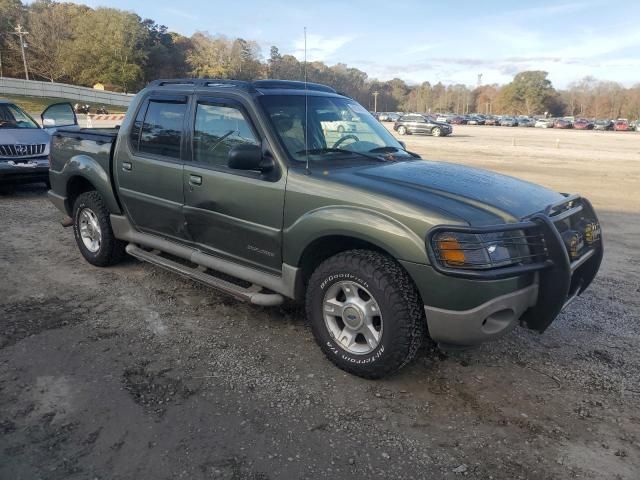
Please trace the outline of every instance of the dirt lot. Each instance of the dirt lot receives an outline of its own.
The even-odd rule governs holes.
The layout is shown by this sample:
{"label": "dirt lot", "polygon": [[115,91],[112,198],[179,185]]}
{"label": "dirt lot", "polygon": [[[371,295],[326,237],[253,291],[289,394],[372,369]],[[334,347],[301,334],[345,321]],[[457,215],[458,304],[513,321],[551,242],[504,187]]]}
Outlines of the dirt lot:
{"label": "dirt lot", "polygon": [[501,340],[468,353],[446,356],[429,349],[399,375],[382,381],[367,381],[343,374],[324,359],[305,325],[302,311],[293,305],[269,310],[243,304],[157,268],[131,260],[111,269],[96,269],[81,260],[70,231],[59,227],[60,216],[46,199],[44,186],[5,188],[0,193],[0,479],[250,479],[319,478],[638,479],[640,471],[640,134],[558,131],[457,126],[453,138],[405,137],[409,148],[427,157],[479,166],[529,179],[563,191],[579,192],[590,197],[601,214],[606,244],[605,263],[594,285],[541,336],[521,329]]}

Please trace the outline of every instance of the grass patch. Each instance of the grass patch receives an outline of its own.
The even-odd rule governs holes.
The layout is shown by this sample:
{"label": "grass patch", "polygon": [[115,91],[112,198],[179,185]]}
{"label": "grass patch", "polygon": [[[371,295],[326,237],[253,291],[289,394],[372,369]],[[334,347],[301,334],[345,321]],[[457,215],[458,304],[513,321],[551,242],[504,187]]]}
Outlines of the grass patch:
{"label": "grass patch", "polygon": [[75,103],[88,103],[91,107],[91,113],[95,113],[97,108],[104,105],[107,110],[111,113],[126,113],[126,107],[112,105],[101,103],[83,102],[79,102],[76,100],[61,98],[24,96],[18,95],[7,95],[0,93],[0,99],[5,99],[14,103],[29,113],[32,114],[38,115],[48,106],[55,103],[68,102],[75,106]]}

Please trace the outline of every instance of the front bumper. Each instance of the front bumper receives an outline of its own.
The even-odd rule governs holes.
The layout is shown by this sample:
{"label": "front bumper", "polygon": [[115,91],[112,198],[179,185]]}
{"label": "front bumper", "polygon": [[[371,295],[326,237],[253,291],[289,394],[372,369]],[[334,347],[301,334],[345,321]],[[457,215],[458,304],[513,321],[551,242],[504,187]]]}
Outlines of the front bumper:
{"label": "front bumper", "polygon": [[0,183],[24,183],[42,181],[47,181],[49,178],[49,160],[45,157],[40,158],[22,159],[17,160],[9,159],[0,159]]}
{"label": "front bumper", "polygon": [[471,309],[462,311],[451,310],[425,306],[425,310],[430,337],[439,344],[468,346],[474,345],[497,338],[507,333],[517,326],[520,318],[525,311],[536,304],[538,295],[538,284],[534,283],[528,287],[500,296]]}
{"label": "front bumper", "polygon": [[[597,217],[588,199],[569,195],[561,202],[551,205],[542,213],[535,214],[519,223],[500,226],[503,231],[537,229],[544,238],[544,252],[547,259],[539,262],[495,269],[487,271],[465,271],[441,266],[432,250],[428,249],[433,268],[443,275],[473,280],[479,285],[486,282],[534,274],[536,278],[531,285],[491,299],[473,308],[465,310],[448,310],[427,305],[425,309],[430,335],[434,340],[445,344],[462,345],[471,345],[495,338],[509,331],[519,323],[528,328],[542,332],[551,324],[558,314],[585,290],[598,272],[603,254],[602,237],[580,251],[579,257],[571,259],[560,233],[586,217],[597,221]],[[428,242],[440,231],[479,231],[470,227],[437,227],[430,231]]]}

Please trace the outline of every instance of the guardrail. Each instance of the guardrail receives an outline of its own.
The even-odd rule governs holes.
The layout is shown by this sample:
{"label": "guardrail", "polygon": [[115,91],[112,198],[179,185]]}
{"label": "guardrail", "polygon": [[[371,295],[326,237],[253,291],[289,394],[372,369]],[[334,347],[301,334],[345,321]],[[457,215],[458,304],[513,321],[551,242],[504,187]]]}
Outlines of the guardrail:
{"label": "guardrail", "polygon": [[71,99],[80,102],[88,102],[118,106],[128,106],[134,95],[100,90],[90,88],[58,83],[8,78],[0,78],[0,94],[33,96],[38,97],[47,97]]}

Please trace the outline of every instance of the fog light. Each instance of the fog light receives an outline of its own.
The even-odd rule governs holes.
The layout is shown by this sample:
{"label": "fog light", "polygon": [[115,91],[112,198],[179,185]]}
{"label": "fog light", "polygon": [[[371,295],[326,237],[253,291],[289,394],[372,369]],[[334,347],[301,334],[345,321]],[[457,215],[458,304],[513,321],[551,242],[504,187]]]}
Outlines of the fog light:
{"label": "fog light", "polygon": [[581,229],[584,235],[584,239],[589,246],[596,242],[600,239],[601,232],[599,223],[595,221],[591,221],[583,220],[580,224]]}
{"label": "fog light", "polygon": [[584,239],[583,235],[579,232],[571,230],[563,232],[562,237],[563,241],[571,259],[575,259],[579,257],[579,252],[583,249],[584,245]]}

